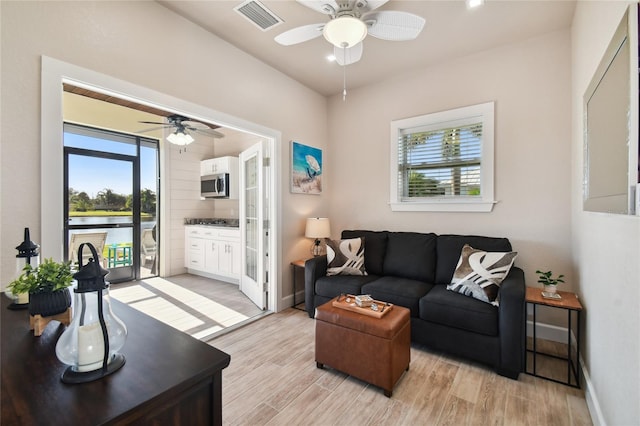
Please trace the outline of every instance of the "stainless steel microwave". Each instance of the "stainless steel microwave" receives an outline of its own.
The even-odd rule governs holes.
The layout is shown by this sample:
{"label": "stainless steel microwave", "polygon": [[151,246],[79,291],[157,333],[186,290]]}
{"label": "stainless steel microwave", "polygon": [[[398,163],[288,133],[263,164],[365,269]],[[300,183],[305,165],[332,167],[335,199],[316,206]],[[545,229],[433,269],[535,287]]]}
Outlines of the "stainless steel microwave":
{"label": "stainless steel microwave", "polygon": [[229,198],[229,173],[224,173],[222,174],[218,174],[201,176],[201,197],[208,198]]}

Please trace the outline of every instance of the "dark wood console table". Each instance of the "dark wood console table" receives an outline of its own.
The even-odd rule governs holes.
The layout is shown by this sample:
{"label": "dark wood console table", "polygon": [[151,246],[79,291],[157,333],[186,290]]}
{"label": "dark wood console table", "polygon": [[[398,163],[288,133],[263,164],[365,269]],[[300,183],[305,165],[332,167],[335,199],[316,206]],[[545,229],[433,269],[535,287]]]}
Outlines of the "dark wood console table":
{"label": "dark wood console table", "polygon": [[126,323],[129,335],[122,351],[127,363],[118,371],[98,381],[76,385],[68,385],[61,382],[60,377],[66,366],[55,357],[55,344],[66,327],[56,322],[51,322],[40,337],[35,337],[29,329],[29,316],[27,310],[17,311],[8,310],[9,299],[1,293],[1,421],[3,425],[88,425],[111,424],[218,425],[222,423],[221,391],[222,387],[222,370],[229,365],[231,356],[215,348],[112,299],[113,312]]}

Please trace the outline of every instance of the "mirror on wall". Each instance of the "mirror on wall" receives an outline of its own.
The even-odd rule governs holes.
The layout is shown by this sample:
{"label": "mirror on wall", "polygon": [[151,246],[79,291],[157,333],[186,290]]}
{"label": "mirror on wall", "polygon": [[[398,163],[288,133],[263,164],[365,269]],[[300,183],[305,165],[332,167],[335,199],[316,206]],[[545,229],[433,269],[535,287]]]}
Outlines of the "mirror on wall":
{"label": "mirror on wall", "polygon": [[637,32],[632,38],[628,18],[631,14],[627,13],[623,18],[584,96],[585,118],[584,172],[584,210],[620,214],[635,214],[636,185],[638,181],[638,80],[637,69]]}

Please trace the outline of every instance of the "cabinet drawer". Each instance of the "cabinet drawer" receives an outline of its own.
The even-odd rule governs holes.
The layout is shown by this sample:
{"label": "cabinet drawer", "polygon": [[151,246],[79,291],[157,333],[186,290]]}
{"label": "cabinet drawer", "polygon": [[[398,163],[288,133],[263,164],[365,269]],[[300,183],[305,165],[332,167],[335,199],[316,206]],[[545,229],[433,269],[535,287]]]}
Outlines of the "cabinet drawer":
{"label": "cabinet drawer", "polygon": [[189,238],[187,241],[187,250],[190,252],[200,252],[200,253],[204,252],[204,240],[199,238]]}
{"label": "cabinet drawer", "polygon": [[240,239],[240,234],[239,230],[235,230],[220,229],[222,230],[218,230],[218,237],[225,240],[235,241],[239,241]]}
{"label": "cabinet drawer", "polygon": [[188,263],[187,267],[197,269],[204,269],[205,263],[204,251],[196,251],[190,250],[188,254]]}

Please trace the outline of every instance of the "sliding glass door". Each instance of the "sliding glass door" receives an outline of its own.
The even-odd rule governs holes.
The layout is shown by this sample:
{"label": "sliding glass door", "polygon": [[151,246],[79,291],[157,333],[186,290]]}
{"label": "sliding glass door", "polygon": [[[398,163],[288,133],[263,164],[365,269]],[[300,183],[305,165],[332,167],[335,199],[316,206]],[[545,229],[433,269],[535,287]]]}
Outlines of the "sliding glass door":
{"label": "sliding glass door", "polygon": [[[143,278],[156,275],[158,268],[157,252],[159,237],[156,225],[158,218],[158,166],[157,141],[109,131],[70,124],[65,124],[64,143],[65,199],[64,230],[66,258],[76,262],[79,255],[78,251],[82,243],[90,242],[96,249],[98,260],[103,267],[109,270],[108,281],[117,282]],[[86,247],[82,252],[82,264],[86,263],[91,254]]]}

